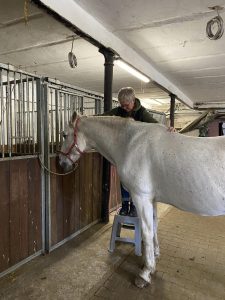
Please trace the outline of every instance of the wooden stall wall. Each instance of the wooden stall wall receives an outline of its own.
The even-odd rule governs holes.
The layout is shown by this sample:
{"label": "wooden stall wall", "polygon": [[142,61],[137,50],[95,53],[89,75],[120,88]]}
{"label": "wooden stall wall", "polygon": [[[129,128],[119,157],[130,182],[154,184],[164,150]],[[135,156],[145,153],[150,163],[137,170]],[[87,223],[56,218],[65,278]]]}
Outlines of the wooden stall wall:
{"label": "wooden stall wall", "polygon": [[109,210],[110,212],[119,208],[121,204],[121,197],[120,186],[120,182],[119,177],[116,170],[116,167],[111,165],[111,171],[110,186],[111,184],[110,193],[109,206]]}
{"label": "wooden stall wall", "polygon": [[42,218],[41,213],[42,209],[41,198],[41,182],[40,167],[37,158],[32,158],[6,159],[0,161],[0,174],[1,190],[0,213],[0,273],[42,249]]}
{"label": "wooden stall wall", "polygon": [[[5,159],[0,161],[0,172],[1,190],[0,213],[0,273],[13,266],[39,251],[42,250],[42,218],[41,169],[37,157],[21,158]],[[102,156],[94,151],[83,155],[81,159],[77,170],[69,175],[65,176],[60,176],[50,175],[51,203],[51,240],[52,246],[101,218],[102,192]],[[110,210],[117,208],[120,203],[120,195],[119,180],[115,168],[112,166],[111,177]],[[57,171],[63,171],[58,169],[57,157],[51,157],[51,169]]]}
{"label": "wooden stall wall", "polygon": [[[75,172],[65,176],[51,176],[50,184],[51,204],[51,245],[53,246],[68,237],[72,234],[82,229],[88,225],[101,218],[102,188],[102,157],[97,152],[92,152],[88,153],[85,153],[81,158],[79,162],[79,166]],[[56,156],[51,158],[51,169],[59,172],[63,172],[59,168]]]}

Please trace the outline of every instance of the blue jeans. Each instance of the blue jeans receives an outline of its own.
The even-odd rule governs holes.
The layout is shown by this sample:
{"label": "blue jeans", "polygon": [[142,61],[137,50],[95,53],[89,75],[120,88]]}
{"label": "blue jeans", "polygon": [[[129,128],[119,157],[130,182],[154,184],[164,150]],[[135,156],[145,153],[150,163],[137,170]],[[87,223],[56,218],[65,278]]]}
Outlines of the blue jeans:
{"label": "blue jeans", "polygon": [[121,183],[120,188],[121,186],[121,192],[122,202],[127,202],[125,201],[129,202],[132,202],[132,200],[129,193],[122,185]]}

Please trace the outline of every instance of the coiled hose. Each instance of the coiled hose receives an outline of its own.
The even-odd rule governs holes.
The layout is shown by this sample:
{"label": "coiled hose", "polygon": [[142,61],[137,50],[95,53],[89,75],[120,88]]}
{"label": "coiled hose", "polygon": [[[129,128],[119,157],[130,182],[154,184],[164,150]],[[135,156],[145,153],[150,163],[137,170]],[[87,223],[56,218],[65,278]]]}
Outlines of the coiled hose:
{"label": "coiled hose", "polygon": [[[208,38],[212,40],[216,40],[222,37],[224,31],[223,24],[223,20],[219,15],[208,21],[206,28],[206,31]],[[218,28],[216,33],[214,33],[212,32],[212,28],[216,23]]]}

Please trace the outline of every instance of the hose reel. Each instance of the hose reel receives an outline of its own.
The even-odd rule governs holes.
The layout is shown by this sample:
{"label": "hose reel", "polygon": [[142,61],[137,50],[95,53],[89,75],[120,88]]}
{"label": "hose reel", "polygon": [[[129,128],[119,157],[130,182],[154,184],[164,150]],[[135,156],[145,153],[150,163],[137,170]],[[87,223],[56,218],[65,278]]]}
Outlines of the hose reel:
{"label": "hose reel", "polygon": [[[218,15],[207,22],[206,29],[206,33],[208,38],[212,40],[216,40],[221,38],[224,32],[223,20],[222,18],[219,14],[219,10],[221,10],[224,8],[220,6],[215,6],[213,7],[208,7],[211,9],[217,11],[217,13]],[[217,27],[217,31],[215,33],[215,27]]]}

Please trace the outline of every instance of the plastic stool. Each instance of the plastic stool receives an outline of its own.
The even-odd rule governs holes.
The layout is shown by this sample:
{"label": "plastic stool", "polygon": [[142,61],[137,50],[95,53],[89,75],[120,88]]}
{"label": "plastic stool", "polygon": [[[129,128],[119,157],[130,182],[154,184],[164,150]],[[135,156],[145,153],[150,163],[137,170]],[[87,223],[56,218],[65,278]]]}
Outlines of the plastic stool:
{"label": "plastic stool", "polygon": [[[137,217],[123,216],[119,215],[115,215],[112,230],[109,251],[112,252],[115,250],[115,242],[118,241],[129,243],[133,243],[135,246],[135,254],[139,256],[143,255],[142,254],[141,249],[142,240],[141,233],[141,226],[140,219]],[[122,226],[123,227],[125,227],[129,229],[135,230],[135,234],[134,239],[128,238],[121,238],[120,235]]]}

